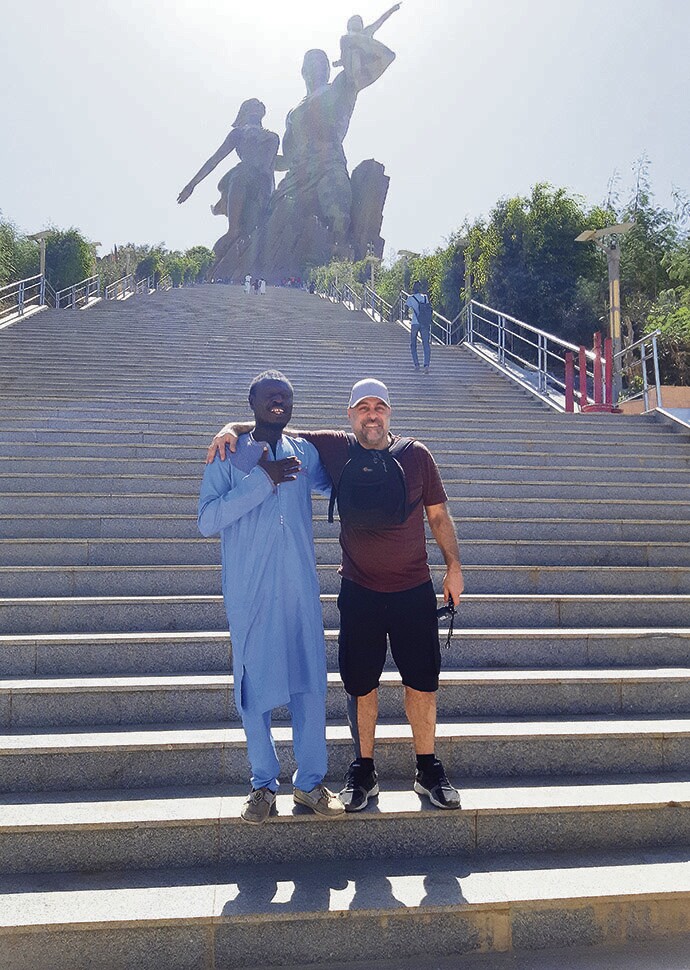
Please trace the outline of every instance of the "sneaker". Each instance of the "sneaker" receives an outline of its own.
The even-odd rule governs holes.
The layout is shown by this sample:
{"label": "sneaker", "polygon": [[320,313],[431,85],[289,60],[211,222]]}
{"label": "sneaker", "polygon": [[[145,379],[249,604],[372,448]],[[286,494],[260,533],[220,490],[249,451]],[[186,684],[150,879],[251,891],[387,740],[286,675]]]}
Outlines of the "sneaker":
{"label": "sneaker", "polygon": [[319,784],[315,788],[308,792],[295,788],[293,794],[294,802],[307,807],[317,814],[326,817],[333,817],[343,814],[345,810],[344,805],[336,795],[326,788],[323,784]]}
{"label": "sneaker", "polygon": [[241,818],[246,821],[253,824],[261,824],[268,818],[275,803],[276,797],[276,793],[265,787],[250,791],[241,811]]}
{"label": "sneaker", "polygon": [[436,758],[430,771],[424,772],[417,768],[414,785],[414,791],[419,794],[427,795],[432,803],[441,809],[460,809],[460,797],[458,792],[448,780],[441,762]]}
{"label": "sneaker", "polygon": [[346,785],[339,795],[340,799],[344,806],[346,812],[354,812],[362,809],[367,805],[369,797],[379,795],[378,777],[375,770],[367,771],[360,765],[359,761],[355,760],[350,765],[346,777]]}

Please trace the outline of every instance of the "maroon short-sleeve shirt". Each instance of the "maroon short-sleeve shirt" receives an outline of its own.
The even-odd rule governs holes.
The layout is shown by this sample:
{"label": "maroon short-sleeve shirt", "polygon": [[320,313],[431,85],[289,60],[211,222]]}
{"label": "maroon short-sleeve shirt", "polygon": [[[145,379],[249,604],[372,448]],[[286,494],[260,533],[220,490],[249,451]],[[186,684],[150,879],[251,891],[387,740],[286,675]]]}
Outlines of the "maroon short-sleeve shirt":
{"label": "maroon short-sleeve shirt", "polygon": [[[381,592],[399,592],[419,586],[430,579],[427,555],[424,521],[424,508],[446,502],[447,496],[436,464],[429,450],[421,442],[415,441],[398,456],[406,477],[409,503],[413,504],[421,497],[420,501],[403,524],[379,530],[353,529],[341,524],[340,544],[342,549],[342,564],[339,571],[343,577],[369,589]],[[300,432],[300,436],[313,443],[318,451],[322,462],[334,482],[338,481],[348,457],[348,438],[342,431],[320,431],[316,432]]]}

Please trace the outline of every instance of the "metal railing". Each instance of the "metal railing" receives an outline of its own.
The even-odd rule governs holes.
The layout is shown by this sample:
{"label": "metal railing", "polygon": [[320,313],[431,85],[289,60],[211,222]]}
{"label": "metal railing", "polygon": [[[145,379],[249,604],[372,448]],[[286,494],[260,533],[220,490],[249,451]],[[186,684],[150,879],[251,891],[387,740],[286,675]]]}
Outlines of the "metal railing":
{"label": "metal railing", "polygon": [[[451,321],[432,308],[432,314],[431,337],[432,341],[448,346],[461,343],[464,338],[463,310]],[[408,307],[407,302],[411,294],[401,289],[398,304],[399,322],[404,323],[407,316],[412,314],[412,309]]]}
{"label": "metal railing", "polygon": [[467,343],[483,356],[509,373],[515,379],[559,410],[566,410],[566,354],[572,354],[578,378],[575,382],[574,399],[580,409],[588,405],[589,395],[596,399],[598,390],[603,386],[603,373],[606,363],[604,358],[504,313],[473,300],[463,310]]}
{"label": "metal railing", "polygon": [[360,296],[350,284],[344,283],[342,290],[342,301],[349,309],[356,310],[362,310],[362,300]]}
{"label": "metal railing", "polygon": [[55,309],[74,309],[85,306],[94,299],[100,298],[101,290],[100,275],[96,275],[89,278],[62,289],[55,293]]}
{"label": "metal railing", "polygon": [[367,284],[365,284],[362,298],[361,299],[361,309],[369,315],[374,320],[378,322],[390,322],[393,318],[393,307],[386,301]]}
{"label": "metal railing", "polygon": [[337,283],[332,281],[331,280],[326,294],[326,298],[330,300],[331,302],[338,303],[342,302],[342,291],[338,289]]}
{"label": "metal railing", "polygon": [[45,306],[45,279],[41,274],[6,285],[0,288],[0,322],[16,316],[22,317],[28,308],[41,306]]}
{"label": "metal railing", "polygon": [[159,280],[156,289],[159,290],[168,290],[172,288],[173,284],[171,276],[168,273]]}
{"label": "metal railing", "polygon": [[133,274],[129,274],[107,285],[105,289],[105,300],[121,299],[125,299],[129,296],[134,294],[136,290],[136,282]]}
{"label": "metal railing", "polygon": [[[631,401],[642,398],[644,403],[644,411],[650,410],[650,385],[654,388],[656,398],[654,408],[662,408],[657,338],[660,333],[658,329],[614,354],[614,360],[620,360],[620,369],[622,381],[622,392],[620,401]],[[651,364],[653,371],[653,377],[650,383],[648,369]]]}
{"label": "metal railing", "polygon": [[136,282],[135,289],[136,294],[147,293],[147,294],[154,289],[154,276],[149,276]]}

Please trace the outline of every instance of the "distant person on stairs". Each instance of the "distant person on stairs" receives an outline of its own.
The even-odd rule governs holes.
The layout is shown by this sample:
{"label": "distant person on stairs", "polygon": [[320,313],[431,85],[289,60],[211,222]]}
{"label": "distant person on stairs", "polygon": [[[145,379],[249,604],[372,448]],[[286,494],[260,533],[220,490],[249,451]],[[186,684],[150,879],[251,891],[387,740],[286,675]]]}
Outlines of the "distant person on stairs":
{"label": "distant person on stairs", "polygon": [[256,421],[240,439],[230,461],[215,460],[205,468],[199,501],[198,524],[203,536],[221,535],[223,595],[231,634],[236,705],[242,717],[252,775],[252,788],[241,814],[247,822],[260,823],[267,819],[275,802],[280,767],[271,733],[271,711],[285,705],[291,713],[294,751],[297,769],[293,777],[294,801],[325,817],[343,814],[343,803],[322,784],[328,766],[325,733],[326,666],[324,633],[313,541],[311,490],[330,492],[330,480],[312,444],[282,433],[292,414],[293,388],[281,372],[267,371],[256,376],[249,389],[249,403]]}
{"label": "distant person on stairs", "polygon": [[[442,809],[460,808],[459,792],[448,781],[442,763],[435,755],[436,699],[441,664],[435,594],[427,561],[424,513],[447,567],[443,582],[444,601],[457,606],[464,587],[455,528],[446,506],[447,498],[434,458],[421,442],[400,438],[390,432],[391,407],[388,390],[382,382],[371,378],[358,381],[352,389],[347,412],[354,436],[338,431],[294,432],[314,445],[337,490],[341,534],[339,666],[348,699],[348,716],[355,746],[355,760],[351,763],[341,797],[347,811],[360,811],[379,790],[374,760],[374,739],[378,713],[378,685],[385,664],[388,641],[405,688],[405,708],[412,730],[417,761],[414,789]],[[402,506],[396,522],[377,525],[376,515],[362,526],[354,509],[344,501],[345,463],[365,459],[364,470],[373,473],[385,465],[385,495],[391,491],[396,475],[392,452],[404,472]],[[217,463],[249,427],[232,422],[214,438],[206,459]]]}
{"label": "distant person on stairs", "polygon": [[431,350],[430,340],[431,330],[432,310],[428,295],[424,292],[421,282],[417,281],[413,285],[413,292],[406,301],[406,306],[411,310],[412,316],[410,335],[410,344],[411,354],[415,370],[420,370],[417,347],[418,336],[421,337],[423,349],[424,373],[429,373]]}

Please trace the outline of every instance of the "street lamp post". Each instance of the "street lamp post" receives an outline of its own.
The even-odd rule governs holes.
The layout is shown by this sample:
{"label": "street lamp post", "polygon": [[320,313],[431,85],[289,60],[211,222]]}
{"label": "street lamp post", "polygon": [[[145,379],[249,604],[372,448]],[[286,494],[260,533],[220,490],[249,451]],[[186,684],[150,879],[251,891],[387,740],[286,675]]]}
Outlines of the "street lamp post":
{"label": "street lamp post", "polygon": [[41,278],[40,289],[40,304],[42,307],[45,303],[45,291],[46,239],[50,234],[50,230],[44,230],[33,234],[28,235],[27,238],[38,242],[40,246],[40,274]]}
{"label": "street lamp post", "polygon": [[621,366],[622,360],[620,288],[620,254],[619,237],[629,231],[634,226],[633,221],[610,226],[597,230],[585,230],[574,240],[578,242],[591,242],[606,254],[609,284],[609,334],[612,341],[613,363],[613,405],[617,403],[622,389]]}

